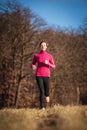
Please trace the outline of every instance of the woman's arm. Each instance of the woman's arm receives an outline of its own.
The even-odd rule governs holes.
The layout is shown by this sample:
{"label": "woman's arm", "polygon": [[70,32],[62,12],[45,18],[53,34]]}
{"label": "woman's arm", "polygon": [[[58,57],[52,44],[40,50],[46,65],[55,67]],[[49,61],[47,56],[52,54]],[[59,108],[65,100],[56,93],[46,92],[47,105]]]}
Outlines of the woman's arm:
{"label": "woman's arm", "polygon": [[56,68],[52,55],[49,61],[47,60],[45,60],[45,64],[49,65],[49,67],[52,67],[50,68],[55,69],[55,66]]}
{"label": "woman's arm", "polygon": [[36,59],[36,55],[34,55],[31,65],[31,67],[34,71],[35,70],[37,69],[36,62],[37,62]]}

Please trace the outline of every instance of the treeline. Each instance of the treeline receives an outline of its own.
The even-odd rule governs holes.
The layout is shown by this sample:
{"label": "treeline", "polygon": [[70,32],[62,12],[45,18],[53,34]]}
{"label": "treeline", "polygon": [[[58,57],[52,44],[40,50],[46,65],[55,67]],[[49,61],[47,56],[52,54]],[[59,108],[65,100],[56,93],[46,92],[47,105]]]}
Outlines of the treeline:
{"label": "treeline", "polygon": [[39,94],[37,86],[35,81],[35,77],[33,72],[30,67],[31,61],[35,53],[38,52],[39,46],[40,41],[44,40],[49,43],[48,51],[53,54],[56,66],[56,69],[51,71],[51,84],[50,93],[51,101],[50,105],[59,104],[64,104],[62,105],[71,104],[79,104],[84,102],[87,103],[86,101],[87,97],[87,18],[84,19],[84,21],[80,27],[76,30],[72,28],[62,28],[58,26],[57,28],[51,27],[48,26],[44,19],[43,19],[39,16],[33,13],[30,9],[30,8],[23,7],[20,3],[11,1],[4,4],[5,5],[0,4],[0,107],[17,107],[15,108],[22,107],[38,107],[38,96]]}

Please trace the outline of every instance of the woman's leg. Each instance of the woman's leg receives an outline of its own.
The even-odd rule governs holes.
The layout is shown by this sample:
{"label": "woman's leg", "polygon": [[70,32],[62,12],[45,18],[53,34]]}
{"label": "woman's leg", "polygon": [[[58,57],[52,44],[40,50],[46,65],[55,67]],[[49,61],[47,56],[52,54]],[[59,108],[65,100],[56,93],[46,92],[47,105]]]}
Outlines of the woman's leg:
{"label": "woman's leg", "polygon": [[40,92],[40,108],[43,108],[44,106],[44,90],[43,77],[37,76],[36,75],[36,79]]}
{"label": "woman's leg", "polygon": [[49,96],[49,92],[50,84],[50,78],[48,77],[44,77],[43,80],[44,85],[45,95],[47,98]]}

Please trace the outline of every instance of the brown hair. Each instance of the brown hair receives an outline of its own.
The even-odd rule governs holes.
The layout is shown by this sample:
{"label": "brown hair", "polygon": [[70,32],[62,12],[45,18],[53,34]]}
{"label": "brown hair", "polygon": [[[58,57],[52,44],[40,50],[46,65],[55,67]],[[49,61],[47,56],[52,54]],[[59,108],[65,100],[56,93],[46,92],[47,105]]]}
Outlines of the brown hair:
{"label": "brown hair", "polygon": [[45,42],[48,47],[48,43],[45,41],[41,41],[39,45],[40,47],[42,43]]}

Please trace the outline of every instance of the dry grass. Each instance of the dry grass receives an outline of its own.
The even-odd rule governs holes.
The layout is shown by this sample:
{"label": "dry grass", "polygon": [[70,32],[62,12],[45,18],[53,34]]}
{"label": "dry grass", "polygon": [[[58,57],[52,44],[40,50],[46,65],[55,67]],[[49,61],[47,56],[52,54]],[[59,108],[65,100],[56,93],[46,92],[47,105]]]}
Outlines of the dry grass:
{"label": "dry grass", "polygon": [[52,108],[48,108],[44,111],[37,109],[5,109],[0,110],[0,130],[86,130],[87,128],[87,106],[55,106]]}

